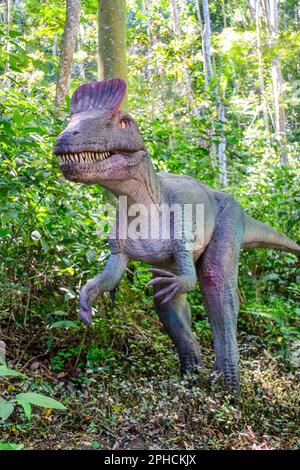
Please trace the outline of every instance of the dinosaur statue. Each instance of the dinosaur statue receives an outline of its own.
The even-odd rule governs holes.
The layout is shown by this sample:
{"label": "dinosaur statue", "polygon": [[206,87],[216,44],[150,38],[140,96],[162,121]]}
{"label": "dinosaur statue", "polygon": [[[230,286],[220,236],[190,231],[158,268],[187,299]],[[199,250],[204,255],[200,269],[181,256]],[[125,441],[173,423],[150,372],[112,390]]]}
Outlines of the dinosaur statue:
{"label": "dinosaur statue", "polygon": [[[71,121],[57,139],[55,153],[60,159],[61,169],[66,179],[87,184],[99,184],[118,197],[127,197],[128,213],[136,203],[150,210],[151,206],[169,205],[199,204],[204,207],[203,233],[198,234],[202,241],[192,246],[187,236],[150,239],[134,237],[110,237],[109,244],[111,253],[104,271],[88,282],[80,291],[80,316],[84,322],[91,325],[92,303],[100,292],[113,290],[121,280],[129,260],[139,260],[154,266],[149,270],[154,276],[149,283],[154,287],[154,302],[156,310],[166,330],[172,339],[179,354],[182,373],[190,372],[197,366],[201,366],[200,348],[191,330],[191,317],[187,296],[198,280],[202,291],[205,307],[213,332],[215,356],[213,371],[220,371],[235,394],[239,392],[237,329],[237,318],[239,307],[237,287],[239,255],[241,249],[261,247],[279,249],[300,255],[300,246],[284,235],[245,214],[240,204],[228,195],[215,190],[188,176],[155,172],[136,123],[130,115],[119,109],[126,92],[126,83],[118,78],[81,85],[74,93],[71,100]],[[115,227],[124,224],[118,213]]]}

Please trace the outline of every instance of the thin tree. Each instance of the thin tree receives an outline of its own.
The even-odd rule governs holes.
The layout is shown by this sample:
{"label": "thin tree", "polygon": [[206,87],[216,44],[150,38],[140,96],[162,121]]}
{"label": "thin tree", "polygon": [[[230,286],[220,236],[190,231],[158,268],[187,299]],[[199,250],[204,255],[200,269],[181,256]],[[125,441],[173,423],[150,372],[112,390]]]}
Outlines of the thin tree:
{"label": "thin tree", "polygon": [[262,54],[261,39],[260,22],[261,0],[255,0],[255,16],[256,30],[257,52],[258,64],[259,84],[259,88],[262,105],[263,111],[264,124],[268,137],[269,135],[269,122],[268,109],[268,105],[266,97],[265,88],[264,71]]}
{"label": "thin tree", "polygon": [[[212,142],[211,149],[211,162],[214,169],[216,166],[216,161],[218,161],[219,171],[219,179],[224,187],[227,185],[227,169],[226,146],[226,140],[224,134],[224,129],[226,120],[226,116],[224,104],[222,97],[220,88],[216,84],[214,78],[217,78],[213,68],[211,53],[211,26],[209,6],[208,0],[202,0],[203,17],[204,25],[202,25],[199,1],[196,0],[196,8],[200,29],[203,33],[203,44],[204,68],[205,88],[212,93],[213,100],[216,108],[219,123],[219,127],[221,131],[218,139],[218,143]],[[216,130],[216,126],[212,123],[211,132],[214,137]]]}
{"label": "thin tree", "polygon": [[[211,85],[213,75],[213,71],[211,57],[211,33],[210,16],[209,9],[208,0],[202,0],[203,14],[204,23],[203,34],[203,46],[204,50],[203,51],[204,55],[205,71],[207,79],[208,84]],[[200,6],[197,0],[198,8],[197,8],[200,12]]]}
{"label": "thin tree", "polygon": [[[273,93],[274,110],[275,120],[275,133],[280,146],[280,163],[285,166],[288,165],[286,130],[286,122],[284,105],[283,94],[283,80],[281,74],[281,65],[279,57],[275,52],[271,60],[271,73]],[[266,9],[267,13],[267,21],[269,32],[269,44],[272,49],[275,50],[277,45],[279,28],[278,27],[278,0],[268,0]]]}
{"label": "thin tree", "polygon": [[143,0],[143,4],[144,10],[146,14],[147,20],[147,33],[148,39],[150,44],[152,44],[152,35],[151,20],[150,16],[148,0]]}
{"label": "thin tree", "polygon": [[[188,101],[192,109],[195,116],[198,117],[200,116],[200,112],[194,101],[193,96],[192,87],[190,82],[190,78],[184,64],[185,60],[184,54],[181,55],[183,66],[183,71],[184,81],[185,93]],[[178,40],[182,40],[182,35],[180,21],[180,16],[178,6],[176,0],[171,0],[171,5],[173,17],[174,29],[175,35],[177,36]]]}
{"label": "thin tree", "polygon": [[127,69],[126,50],[127,46],[126,7],[126,0],[98,0],[98,77],[100,80],[112,78],[120,78],[127,81]]}
{"label": "thin tree", "polygon": [[76,44],[80,21],[80,0],[66,0],[66,19],[62,38],[59,69],[57,79],[55,103],[56,107],[61,110],[64,106],[66,96],[68,95],[72,70],[73,60]]}
{"label": "thin tree", "polygon": [[[12,23],[12,0],[5,0],[4,11],[4,23],[8,32],[10,31]],[[9,57],[11,46],[10,41],[7,41],[6,46],[6,56],[4,68],[4,73],[5,77],[4,86],[8,88],[9,86],[10,88],[11,81],[8,75],[9,75]]]}

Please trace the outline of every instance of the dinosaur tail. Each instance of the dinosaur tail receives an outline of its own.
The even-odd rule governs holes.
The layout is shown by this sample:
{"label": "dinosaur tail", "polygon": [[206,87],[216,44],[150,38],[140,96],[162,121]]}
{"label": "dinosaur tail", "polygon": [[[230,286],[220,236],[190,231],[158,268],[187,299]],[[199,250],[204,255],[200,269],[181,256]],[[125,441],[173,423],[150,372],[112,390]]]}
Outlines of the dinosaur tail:
{"label": "dinosaur tail", "polygon": [[300,246],[294,242],[286,236],[278,232],[270,227],[266,224],[262,223],[247,215],[245,217],[245,230],[242,244],[242,248],[271,248],[284,251],[291,252],[299,256],[300,256]]}

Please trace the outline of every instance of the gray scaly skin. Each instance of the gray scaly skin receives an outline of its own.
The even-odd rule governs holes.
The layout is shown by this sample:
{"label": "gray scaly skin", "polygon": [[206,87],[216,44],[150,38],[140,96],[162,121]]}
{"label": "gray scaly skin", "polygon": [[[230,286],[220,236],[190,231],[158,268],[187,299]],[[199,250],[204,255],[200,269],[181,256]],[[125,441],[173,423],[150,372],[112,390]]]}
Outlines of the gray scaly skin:
{"label": "gray scaly skin", "polygon": [[[84,322],[91,325],[92,304],[100,292],[113,290],[121,280],[129,260],[139,260],[153,266],[150,270],[154,276],[149,284],[154,286],[154,301],[156,310],[166,330],[174,342],[180,358],[182,373],[190,372],[197,366],[201,366],[200,348],[192,333],[190,309],[187,300],[187,293],[193,289],[198,279],[200,284],[207,314],[213,330],[215,357],[213,371],[221,371],[233,391],[238,394],[239,388],[238,366],[239,356],[236,334],[239,305],[237,289],[239,254],[241,249],[259,247],[272,248],[300,254],[300,247],[286,236],[246,215],[238,202],[228,195],[215,190],[188,176],[155,172],[136,123],[130,115],[121,111],[120,106],[125,93],[126,85],[122,80],[115,79],[81,85],[72,96],[70,123],[57,139],[55,154],[60,156],[62,171],[67,180],[89,184],[99,184],[117,196],[127,196],[129,210],[133,204],[139,203],[150,209],[152,204],[204,204],[204,238],[202,246],[192,251],[186,239],[154,239],[150,240],[136,239],[111,239],[109,243],[111,255],[103,272],[87,283],[80,292],[80,315]],[[116,225],[120,222],[117,216]]]}

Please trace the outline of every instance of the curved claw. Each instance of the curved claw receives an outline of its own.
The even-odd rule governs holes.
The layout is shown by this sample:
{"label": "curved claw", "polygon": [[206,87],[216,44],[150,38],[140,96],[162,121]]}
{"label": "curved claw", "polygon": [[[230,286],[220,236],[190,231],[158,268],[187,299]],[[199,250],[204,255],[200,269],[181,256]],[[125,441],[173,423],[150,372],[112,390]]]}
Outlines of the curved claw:
{"label": "curved claw", "polygon": [[92,308],[88,309],[85,309],[85,308],[81,306],[80,309],[80,316],[84,323],[88,324],[86,325],[91,325],[92,323],[92,318],[91,320],[92,312]]}
{"label": "curved claw", "polygon": [[160,276],[169,278],[173,278],[177,276],[173,273],[169,271],[164,270],[155,268],[150,268],[146,269],[147,272],[151,272],[152,274]]}
{"label": "curved claw", "polygon": [[80,316],[81,318],[86,324],[91,325],[92,323],[92,302],[94,301],[98,294],[99,290],[93,281],[89,281],[82,289],[80,293]]}
{"label": "curved claw", "polygon": [[92,323],[92,308],[90,299],[90,295],[91,291],[84,288],[80,294],[80,317],[83,321],[85,323],[89,325],[93,324]]}
{"label": "curved claw", "polygon": [[178,292],[180,287],[176,286],[173,291],[162,300],[161,303],[162,304],[166,303],[172,300]]}
{"label": "curved claw", "polygon": [[147,286],[150,286],[158,284],[163,284],[174,283],[174,277],[157,277],[155,278],[154,278],[147,283]]}
{"label": "curved claw", "polygon": [[179,287],[174,283],[160,290],[154,295],[154,299],[158,299],[159,297],[163,296],[171,291],[177,287]]}

